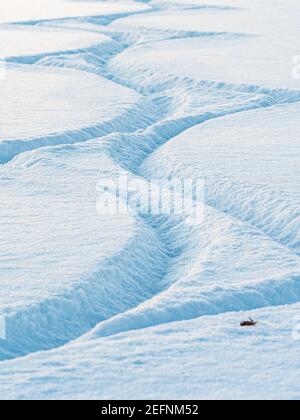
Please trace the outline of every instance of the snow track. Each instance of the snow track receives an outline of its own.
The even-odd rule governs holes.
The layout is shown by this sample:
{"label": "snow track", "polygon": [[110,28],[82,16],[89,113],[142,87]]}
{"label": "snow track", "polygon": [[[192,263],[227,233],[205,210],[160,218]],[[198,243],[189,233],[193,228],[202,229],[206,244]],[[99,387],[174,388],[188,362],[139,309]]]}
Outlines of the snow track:
{"label": "snow track", "polygon": [[[12,362],[23,369],[21,356],[27,355],[39,364],[44,354],[30,354],[60,347],[63,355],[89,343],[104,345],[121,333],[134,337],[132,330],[167,329],[162,325],[209,316],[213,323],[216,315],[300,303],[300,230],[299,147],[296,133],[300,131],[300,89],[296,81],[287,78],[285,65],[269,70],[276,62],[276,54],[271,52],[268,62],[259,47],[277,41],[272,29],[277,17],[273,12],[262,34],[259,22],[243,26],[243,22],[254,18],[255,6],[263,13],[267,5],[238,7],[226,0],[214,2],[156,0],[135,2],[109,2],[108,11],[87,14],[84,3],[78,2],[78,14],[61,13],[54,7],[49,16],[16,19],[17,24],[0,27],[0,45],[5,36],[11,39],[14,47],[5,46],[7,77],[0,98],[0,110],[3,120],[0,136],[0,192],[5,199],[1,206],[1,273],[0,314],[6,318],[7,339],[0,342],[0,373]],[[205,183],[204,221],[192,227],[186,216],[146,214],[140,206],[141,193],[134,194],[126,215],[100,216],[96,211],[98,179],[115,179],[121,175],[143,185],[147,191],[152,180],[202,178]],[[225,55],[230,61],[228,75],[219,65]],[[258,71],[243,72],[249,61],[257,63]],[[120,193],[109,191],[112,197],[123,198]],[[61,219],[55,220],[56,208],[61,211]],[[57,48],[57,39],[64,39],[64,44]],[[285,57],[293,53],[290,45]],[[285,30],[285,22],[280,22],[280,29]]]}

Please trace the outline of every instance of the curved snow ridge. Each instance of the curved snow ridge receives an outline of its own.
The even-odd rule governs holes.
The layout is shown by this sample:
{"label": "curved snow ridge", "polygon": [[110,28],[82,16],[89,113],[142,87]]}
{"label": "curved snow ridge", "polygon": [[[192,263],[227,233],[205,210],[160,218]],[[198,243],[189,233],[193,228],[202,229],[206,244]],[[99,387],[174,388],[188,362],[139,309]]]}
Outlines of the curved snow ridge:
{"label": "curved snow ridge", "polygon": [[[169,289],[139,307],[105,322],[96,328],[100,336],[111,335],[129,330],[148,327],[166,322],[170,322],[230,311],[250,310],[266,306],[280,305],[297,302],[300,300],[299,272],[300,274],[299,257],[291,250],[280,245],[269,237],[262,235],[260,226],[256,229],[225,213],[219,213],[219,220],[206,213],[204,221],[199,227],[198,238],[192,231],[186,232],[183,224],[178,222],[169,229],[173,242],[181,251],[165,279],[166,283],[171,285]],[[173,173],[168,170],[168,162],[172,162],[173,157],[169,160],[156,162],[155,154],[145,164],[147,172],[143,166],[139,172],[150,179],[154,177],[169,179],[180,176],[178,170]],[[177,229],[185,240],[184,244],[178,245],[174,235]],[[193,176],[193,167],[190,172],[183,171],[182,177]],[[220,288],[210,287],[209,283],[213,284],[218,283]],[[240,280],[242,272],[245,278],[244,285]],[[171,149],[165,156],[173,156]],[[240,197],[242,193],[238,191],[235,196]],[[219,235],[216,230],[219,223],[220,230]],[[216,210],[212,209],[208,212],[214,214]],[[190,238],[191,242],[187,243],[185,238]],[[275,196],[270,191],[270,198]],[[129,142],[123,140],[120,144]],[[246,197],[250,191],[245,191]],[[141,143],[141,136],[137,144]],[[196,255],[201,248],[200,255]],[[228,222],[230,227],[225,228]],[[202,175],[200,170],[197,175]],[[223,281],[219,280],[223,276]],[[286,201],[283,207],[287,205]]]}
{"label": "curved snow ridge", "polygon": [[58,54],[45,54],[44,56],[20,59],[15,60],[31,64],[46,65],[70,68],[86,71],[106,77],[122,85],[130,87],[138,91],[142,90],[137,85],[133,85],[130,80],[122,79],[118,77],[107,68],[108,62],[114,57],[131,48],[145,44],[167,40],[202,38],[228,37],[238,38],[251,36],[246,34],[214,32],[186,31],[182,31],[158,29],[146,29],[141,32],[133,31],[130,27],[118,29],[118,27],[108,26],[108,27],[83,20],[79,22],[75,21],[66,21],[50,24],[44,24],[43,27],[56,29],[61,28],[72,31],[81,31],[101,34],[108,37],[114,42],[114,46],[108,43],[107,51],[102,45],[96,49],[82,50],[74,51]]}
{"label": "curved snow ridge", "polygon": [[[145,4],[145,10],[140,10],[116,13],[114,15],[113,13],[104,15],[98,14],[89,14],[86,16],[77,19],[83,19],[84,21],[88,21],[99,24],[99,25],[108,26],[110,25],[116,20],[127,18],[131,16],[138,15],[142,15],[154,12],[153,11],[152,7]],[[22,21],[22,25],[46,25],[58,22],[61,20],[64,22],[70,20],[74,20],[75,16],[68,16],[70,17],[62,18],[44,19],[32,21]],[[13,23],[19,23],[17,22],[10,22]]]}
{"label": "curved snow ridge", "polygon": [[49,349],[60,346],[85,333],[102,320],[106,319],[120,312],[125,311],[152,297],[162,288],[161,281],[170,263],[169,250],[162,242],[155,230],[140,222],[134,237],[120,253],[102,262],[93,273],[88,273],[76,287],[67,289],[64,294],[45,300],[40,303],[6,316],[7,339],[0,342],[0,360],[10,359],[37,351]]}
{"label": "curved snow ridge", "polygon": [[153,28],[155,29],[142,28],[142,31],[137,31],[126,25],[121,25],[119,26],[110,26],[102,32],[110,36],[117,41],[131,47],[144,45],[162,41],[173,40],[201,38],[212,38],[225,37],[229,36],[233,38],[246,37],[250,35],[239,33],[234,33],[210,31],[187,31],[179,30],[161,29]]}
{"label": "curved snow ridge", "polygon": [[[155,175],[162,178],[172,177],[184,179],[202,177],[205,183],[206,203],[211,206],[242,221],[254,226],[272,239],[290,248],[293,253],[300,254],[300,223],[299,202],[300,198],[299,181],[299,160],[297,152],[299,148],[297,134],[300,108],[298,103],[293,105],[254,110],[237,115],[227,116],[219,120],[211,121],[187,131],[175,138],[145,161],[140,171],[142,175],[149,179]],[[189,148],[185,149],[188,141]]]}
{"label": "curved snow ridge", "polygon": [[77,70],[90,73],[104,77],[109,80],[113,81],[113,77],[107,74],[105,67],[108,60],[116,54],[117,54],[124,49],[119,46],[114,50],[110,50],[108,54],[97,53],[97,51],[93,50],[70,53],[66,53],[51,55],[46,55],[38,59],[33,63],[38,66],[43,66],[63,68]]}
{"label": "curved snow ridge", "polygon": [[[120,105],[117,104],[117,111],[113,108],[111,118],[108,117],[108,109],[105,118],[101,117],[102,110],[99,111],[99,116],[100,122],[93,125],[71,130],[70,129],[57,133],[53,132],[45,135],[34,137],[25,136],[26,132],[24,132],[24,138],[10,138],[9,134],[5,140],[6,129],[2,134],[0,141],[0,163],[5,164],[21,153],[37,149],[42,147],[83,142],[104,136],[113,132],[133,132],[137,130],[145,128],[154,123],[160,118],[150,101],[134,92],[121,90],[119,95],[123,94],[126,98],[126,94],[129,93],[131,97],[128,102],[126,109],[126,99],[119,99]],[[53,119],[53,114],[51,110],[45,109],[45,114],[47,118],[46,124]],[[90,114],[93,119],[97,119],[97,104],[95,104],[94,115]],[[76,120],[76,115],[74,112],[74,122],[78,127],[78,120]],[[74,103],[68,110],[68,115],[72,115],[70,112],[74,106]],[[113,82],[107,81],[108,86],[114,87]],[[41,123],[41,131],[46,131],[43,125]],[[8,127],[11,133],[14,127]],[[59,118],[59,111],[54,110]],[[80,98],[75,96],[76,103]],[[104,110],[104,105],[100,101],[101,106]],[[66,78],[71,74],[65,73]],[[32,126],[27,126],[30,131]],[[5,102],[2,106],[6,107]],[[72,70],[63,70],[67,72]],[[101,95],[103,101],[103,92]],[[55,127],[55,120],[53,124]]]}
{"label": "curved snow ridge", "polygon": [[[198,177],[203,176],[203,180],[205,184],[205,196],[206,204],[231,216],[241,221],[254,226],[275,241],[287,247],[296,254],[300,256],[300,215],[298,203],[292,200],[287,194],[273,190],[264,186],[254,186],[233,180],[221,173],[212,175],[203,174],[199,168]],[[188,169],[188,165],[185,165],[182,171],[174,169],[173,171],[163,170],[160,169],[168,167],[168,159],[161,159],[158,167],[155,158],[151,156],[141,167],[141,174],[147,178],[151,179],[155,173],[157,177],[173,177],[183,179],[193,179],[195,172]],[[171,156],[167,151],[166,156]]]}
{"label": "curved snow ridge", "polygon": [[294,252],[300,255],[300,216],[299,205],[291,200],[288,195],[280,192],[263,187],[258,190],[256,186],[252,186],[216,177],[219,179],[208,179],[206,183],[207,203],[212,206],[236,217],[240,220],[251,224],[257,227],[264,232],[271,238],[287,246]]}
{"label": "curved snow ridge", "polygon": [[[270,96],[262,94],[254,94],[242,93],[229,90],[216,89],[212,87],[206,88],[190,80],[184,79],[180,81],[170,80],[166,86],[158,86],[156,91],[137,89],[138,92],[146,97],[157,114],[156,120],[160,120],[141,134],[122,134],[109,138],[110,150],[115,160],[124,165],[134,172],[145,157],[174,136],[191,127],[211,119],[230,114],[257,108],[272,106],[274,102]],[[131,89],[138,88],[128,81],[120,80],[100,66],[98,57],[85,54],[44,57],[35,64],[76,69],[93,73],[106,77],[116,83]],[[124,132],[125,130],[114,130]]]}
{"label": "curved snow ridge", "polygon": [[[101,321],[150,299],[168,287],[167,276],[183,249],[182,243],[187,241],[183,238],[176,239],[172,232],[176,224],[167,217],[154,217],[143,212],[140,217],[136,216],[136,220],[143,219],[138,225],[134,236],[122,251],[117,253],[114,257],[104,260],[93,272],[85,274],[74,287],[70,286],[51,297],[27,307],[20,306],[6,311],[7,340],[0,347],[0,360],[18,357],[32,352],[49,349],[62,345],[82,335]],[[30,168],[35,167],[41,169],[56,163],[57,167],[61,167],[67,156],[74,155],[73,167],[78,165],[76,158],[82,151],[93,169],[95,154],[99,161],[99,147],[94,142],[91,149],[85,145],[69,146],[61,146],[57,148],[50,148],[54,156],[49,156],[49,152],[45,149],[38,154],[34,152],[28,156],[23,155],[14,161],[12,167],[17,169],[26,168],[29,172],[30,180]],[[131,197],[131,205],[137,210],[135,200],[140,201],[140,195]],[[61,173],[62,179],[66,180],[66,173]],[[65,153],[72,151],[76,148],[78,153]],[[175,236],[181,236],[180,229]],[[142,190],[147,192],[146,187]]]}
{"label": "curved snow ridge", "polygon": [[[118,315],[113,318],[99,324],[95,329],[88,333],[88,337],[99,337],[109,336],[132,330],[143,329],[163,324],[187,320],[229,312],[250,311],[261,308],[292,304],[300,302],[300,272],[298,263],[298,271],[277,276],[250,281],[241,284],[237,279],[236,284],[209,286],[209,282],[214,283],[217,277],[223,275],[222,271],[212,275],[212,269],[208,268],[199,275],[190,276],[188,279],[184,279],[185,285],[181,280],[171,285],[169,289],[154,298],[127,312]],[[208,285],[204,286],[206,281]]]}
{"label": "curved snow ridge", "polygon": [[260,322],[255,329],[238,329],[239,322],[248,317],[249,313],[232,313],[161,326],[143,331],[135,331],[109,338],[90,340],[79,340],[61,349],[32,355],[17,360],[1,363],[1,375],[2,397],[6,399],[31,399],[35,400],[78,399],[99,400],[99,393],[103,399],[113,399],[117,396],[131,400],[147,398],[155,399],[159,396],[168,399],[199,399],[199,395],[212,400],[279,399],[299,400],[299,340],[294,337],[293,330],[298,336],[299,328],[299,304],[255,311],[252,316]]}
{"label": "curved snow ridge", "polygon": [[169,40],[201,38],[229,37],[233,39],[236,38],[253,37],[253,35],[242,33],[211,31],[184,30],[151,28],[143,27],[142,31],[138,31],[128,25],[103,25],[98,20],[92,19],[83,19],[77,20],[69,20],[47,23],[43,23],[40,27],[59,29],[64,29],[94,33],[102,34],[111,38],[116,42],[123,45],[124,49],[130,47],[139,46],[150,43]]}
{"label": "curved snow ridge", "polygon": [[71,30],[60,27],[33,26],[11,25],[6,25],[0,32],[0,46],[2,57],[6,57],[6,61],[20,62],[26,64],[31,64],[38,59],[46,55],[60,54],[64,52],[69,53],[74,53],[77,51],[87,51],[95,49],[96,53],[109,55],[110,50],[115,51],[118,44],[108,36],[100,33],[76,30]]}
{"label": "curved snow ridge", "polygon": [[[126,72],[122,77],[111,68],[109,62],[115,57],[119,55],[128,47],[128,38],[123,48],[124,42],[124,38],[116,36],[114,32],[108,31],[110,37],[117,39],[118,48],[108,57],[99,57],[96,53],[90,52],[78,52],[78,54],[66,54],[46,56],[35,63],[41,65],[75,69],[99,75],[113,81],[118,84],[134,90],[150,99],[160,114],[162,120],[168,115],[175,115],[177,119],[190,117],[197,116],[194,121],[189,122],[189,127],[200,123],[209,118],[203,115],[206,109],[210,109],[219,101],[219,109],[223,106],[228,106],[231,110],[218,113],[222,115],[230,113],[235,109],[237,112],[253,108],[248,104],[257,102],[257,106],[262,107],[273,105],[275,101],[272,96],[260,91],[258,93],[252,92],[237,92],[232,86],[225,89],[219,85],[200,83],[192,79],[186,78],[179,78],[168,75],[166,83],[151,80],[150,86],[144,86],[140,80],[137,84],[133,79],[127,77]],[[182,37],[215,36],[246,37],[249,35],[243,34],[231,34],[209,33],[203,34],[198,32],[170,31],[153,31],[149,30],[149,35],[153,37],[153,32],[156,36],[161,37],[161,33],[166,37]],[[211,113],[213,117],[218,114],[214,109]],[[227,102],[231,101],[231,107],[223,102]],[[240,105],[244,100],[245,106]],[[136,39],[130,41],[136,43]],[[72,29],[76,28],[73,23]],[[124,36],[124,32],[120,33]]]}
{"label": "curved snow ridge", "polygon": [[[206,79],[206,80],[180,76],[175,74],[162,72],[159,68],[147,68],[148,65],[133,59],[136,50],[138,50],[139,46],[135,46],[122,52],[110,60],[107,67],[108,72],[113,75],[117,80],[121,80],[124,84],[129,81],[130,85],[140,92],[158,93],[171,87],[180,86],[182,83],[194,86],[196,85],[198,89],[206,89],[227,90],[253,94],[260,94],[270,96],[276,104],[292,103],[300,101],[300,90],[293,90],[282,88],[272,88],[256,85],[232,83]],[[229,35],[234,37],[234,34]]]}
{"label": "curved snow ridge", "polygon": [[112,39],[105,35],[105,40],[98,44],[88,47],[65,50],[50,52],[45,51],[45,52],[35,55],[29,55],[7,57],[6,60],[7,62],[23,64],[41,64],[46,65],[47,61],[62,60],[66,57],[70,56],[73,57],[79,57],[82,55],[85,59],[86,62],[93,61],[98,67],[103,67],[110,58],[119,53],[123,50],[122,46]]}
{"label": "curved snow ridge", "polygon": [[30,4],[25,8],[22,0],[11,0],[1,11],[0,22],[8,23],[19,23],[33,25],[44,22],[61,19],[79,19],[85,17],[94,16],[102,20],[108,24],[115,19],[132,15],[138,13],[146,13],[152,10],[151,6],[140,2],[128,0],[126,1],[116,1],[94,2],[77,1],[73,2],[61,0],[51,0],[53,1],[43,0],[42,5],[40,0],[30,0]]}
{"label": "curved snow ridge", "polygon": [[0,144],[0,164],[8,163],[18,155],[25,152],[34,150],[48,146],[52,146],[84,142],[101,137],[113,132],[125,132],[136,131],[152,124],[158,117],[149,111],[149,106],[145,106],[142,100],[135,108],[122,115],[122,118],[118,117],[110,122],[103,122],[91,127],[87,127],[80,130],[70,131],[32,139],[18,139],[2,141]]}
{"label": "curved snow ridge", "polygon": [[[247,95],[246,97],[223,98],[224,102],[222,105],[218,102],[199,105],[198,108],[192,110],[193,104],[189,110],[188,101],[181,113],[179,109],[172,110],[172,106],[168,105],[170,107],[169,114],[174,113],[173,118],[166,119],[158,122],[148,127],[142,133],[125,133],[113,134],[103,139],[112,158],[121,165],[134,173],[138,173],[140,167],[144,161],[154,152],[170,140],[194,126],[201,124],[207,121],[228,115],[238,113],[257,108],[269,107],[273,104],[272,100],[266,96],[251,96]],[[168,97],[164,98],[159,98],[160,105],[165,102],[169,102]],[[218,97],[218,91],[215,95],[210,91],[207,96],[211,93],[215,98]],[[204,90],[203,95],[208,94]],[[210,110],[205,112],[208,107]],[[180,116],[186,114],[186,116]]]}
{"label": "curved snow ridge", "polygon": [[212,315],[224,312],[250,310],[267,306],[275,306],[298,302],[300,298],[300,258],[287,248],[273,241],[253,227],[206,205],[203,209],[203,220],[198,224],[190,224],[188,216],[171,216],[158,218],[156,227],[160,231],[165,243],[171,243],[176,252],[173,256],[172,263],[164,278],[164,284],[169,287],[137,307],[102,323],[96,329],[96,334],[102,336],[111,335],[130,330],[144,328],[160,324],[195,318],[206,315]]}
{"label": "curved snow ridge", "polygon": [[186,1],[184,2],[179,2],[175,0],[170,1],[168,0],[152,0],[151,5],[155,8],[155,12],[160,10],[164,11],[175,10],[213,10],[211,11],[218,10],[222,11],[233,10],[237,10],[241,8],[233,4],[232,6],[213,4],[207,4],[204,0],[203,3],[195,3]]}

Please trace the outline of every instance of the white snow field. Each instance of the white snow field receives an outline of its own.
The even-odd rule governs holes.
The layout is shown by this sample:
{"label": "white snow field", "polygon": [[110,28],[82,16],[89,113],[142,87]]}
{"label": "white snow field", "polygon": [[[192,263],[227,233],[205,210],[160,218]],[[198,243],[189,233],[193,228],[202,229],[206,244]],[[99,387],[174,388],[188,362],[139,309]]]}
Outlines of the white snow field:
{"label": "white snow field", "polygon": [[[0,67],[5,69],[0,80],[0,286],[0,398],[9,399],[300,399],[299,375],[300,325],[300,82],[299,35],[300,6],[298,0],[168,0],[132,1],[12,0],[0,5]],[[162,182],[165,194],[171,191],[170,183],[180,180],[202,180],[205,198],[194,200],[203,217],[193,224],[189,213],[153,212],[148,210],[150,188]],[[251,317],[259,323],[252,328],[241,328],[240,323]],[[103,203],[119,203],[115,211],[101,212]],[[127,197],[118,180],[124,179],[132,189]],[[150,200],[162,200],[161,192],[155,188]]]}
{"label": "white snow field", "polygon": [[40,21],[65,18],[99,16],[108,19],[133,13],[144,12],[148,10],[149,6],[139,2],[127,0],[97,1],[76,0],[73,2],[62,0],[27,0],[26,3],[22,0],[11,0],[8,2],[2,2],[0,6],[0,23],[7,23],[26,22],[34,24]]}

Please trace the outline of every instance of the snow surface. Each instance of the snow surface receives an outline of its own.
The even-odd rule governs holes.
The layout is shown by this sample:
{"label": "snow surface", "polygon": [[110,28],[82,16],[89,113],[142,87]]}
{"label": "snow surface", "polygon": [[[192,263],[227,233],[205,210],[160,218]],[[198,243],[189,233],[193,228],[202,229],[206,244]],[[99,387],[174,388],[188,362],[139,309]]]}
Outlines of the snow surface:
{"label": "snow surface", "polygon": [[89,140],[97,135],[101,135],[116,131],[129,131],[145,126],[144,115],[149,109],[143,97],[127,88],[91,74],[80,73],[74,70],[47,69],[43,67],[14,64],[9,64],[6,70],[6,78],[1,90],[0,105],[0,111],[2,116],[0,138],[0,162],[5,163],[23,151],[50,145],[55,145],[65,143],[72,143]]}
{"label": "snow surface", "polygon": [[118,47],[111,38],[99,33],[98,34],[89,32],[58,30],[54,28],[44,28],[40,26],[23,26],[19,25],[16,30],[16,26],[6,26],[0,33],[0,45],[1,57],[9,60],[16,56],[16,61],[20,62],[22,56],[24,56],[24,60],[31,60],[40,58],[46,55],[50,55],[55,53],[72,52],[89,49],[92,51],[100,48],[112,51]]}
{"label": "snow surface", "polygon": [[[64,146],[55,150],[30,154],[15,161],[13,165],[1,169],[1,196],[6,198],[1,204],[1,230],[3,237],[1,244],[1,282],[0,303],[1,313],[7,317],[7,339],[0,344],[0,358],[14,357],[34,351],[57,346],[85,332],[99,321],[138,304],[141,298],[148,298],[150,291],[160,274],[155,262],[165,250],[155,231],[134,218],[128,211],[120,215],[101,215],[96,212],[97,180],[113,176],[119,169],[93,145],[89,150]],[[142,258],[147,266],[149,281],[144,283],[145,271],[139,272],[138,265]]]}
{"label": "snow surface", "polygon": [[0,7],[0,23],[21,22],[29,22],[33,24],[42,20],[49,20],[73,17],[94,16],[100,16],[109,18],[148,10],[148,5],[130,0],[124,1],[91,1],[81,0],[72,2],[63,0],[26,0],[26,4],[23,0],[11,0],[8,2],[1,2]]}
{"label": "snow surface", "polygon": [[252,313],[260,322],[260,326],[253,330],[238,330],[237,325],[244,314],[229,313],[214,317],[203,317],[193,321],[177,323],[125,334],[103,339],[89,339],[71,344],[66,348],[30,356],[18,360],[1,363],[1,383],[5,397],[25,399],[29,397],[36,399],[107,399],[119,396],[129,399],[153,398],[166,399],[253,399],[299,399],[299,340],[292,339],[292,331],[299,321],[299,305],[292,305],[288,307],[272,308]]}
{"label": "snow surface", "polygon": [[[1,398],[8,399],[146,398],[247,399],[299,399],[300,265],[300,186],[299,182],[300,72],[297,66],[300,10],[298,0],[228,0],[78,1],[46,0],[14,1],[0,5],[0,35],[1,65],[7,64],[5,78],[0,80],[0,191],[1,195],[0,214],[0,323],[6,322],[6,339],[0,339]],[[152,181],[180,179],[204,179],[205,202],[197,205],[205,212],[201,223],[191,224],[188,215],[146,213],[144,196]],[[121,175],[144,188],[130,195],[129,207],[119,214],[100,215],[96,205],[103,193],[125,205],[124,191],[115,191],[113,185],[103,190],[103,182],[116,180]],[[240,329],[240,322],[251,316],[259,322],[255,328]]]}

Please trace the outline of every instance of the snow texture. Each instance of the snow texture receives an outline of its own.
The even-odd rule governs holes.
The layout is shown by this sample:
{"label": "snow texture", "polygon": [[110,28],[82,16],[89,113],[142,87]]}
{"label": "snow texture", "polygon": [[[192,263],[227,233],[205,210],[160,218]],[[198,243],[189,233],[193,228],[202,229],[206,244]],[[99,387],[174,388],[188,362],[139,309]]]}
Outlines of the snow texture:
{"label": "snow texture", "polygon": [[[1,397],[5,399],[141,399],[299,399],[300,293],[300,129],[299,2],[295,0],[173,0],[132,1],[12,0],[0,4],[0,195],[0,355]],[[191,224],[189,214],[155,214],[147,212],[144,195],[154,183],[181,179],[201,179],[204,183],[205,200],[196,204],[204,211],[201,223]],[[118,201],[123,211],[112,214],[99,214],[99,196]],[[133,185],[143,186],[127,197],[123,190],[102,184],[124,177]],[[253,329],[239,327],[251,315],[258,323]]]}

